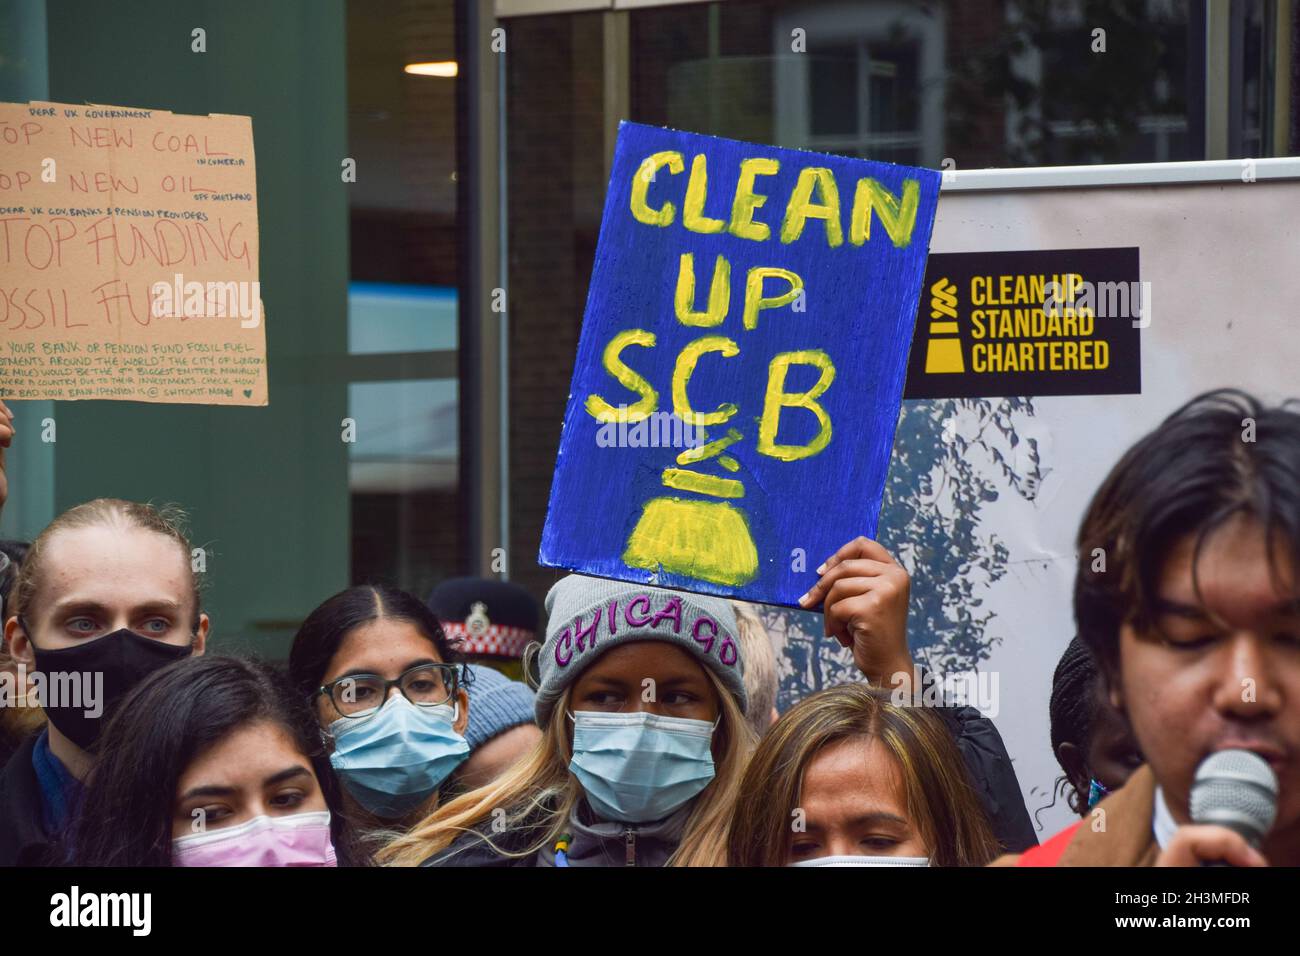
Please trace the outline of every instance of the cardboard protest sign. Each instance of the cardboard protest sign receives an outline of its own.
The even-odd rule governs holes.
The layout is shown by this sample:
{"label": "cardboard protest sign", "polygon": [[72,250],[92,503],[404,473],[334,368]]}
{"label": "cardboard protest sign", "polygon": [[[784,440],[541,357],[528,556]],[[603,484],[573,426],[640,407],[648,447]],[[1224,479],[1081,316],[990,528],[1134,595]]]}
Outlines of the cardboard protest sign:
{"label": "cardboard protest sign", "polygon": [[539,559],[542,564],[608,577],[792,606],[816,579],[815,567],[855,534],[875,535],[941,177],[935,171],[739,142],[624,122],[620,127]]}
{"label": "cardboard protest sign", "polygon": [[233,405],[268,404],[265,335],[260,295],[255,162],[251,118],[231,115],[191,116],[157,110],[33,102],[0,106],[0,399],[105,399]]}

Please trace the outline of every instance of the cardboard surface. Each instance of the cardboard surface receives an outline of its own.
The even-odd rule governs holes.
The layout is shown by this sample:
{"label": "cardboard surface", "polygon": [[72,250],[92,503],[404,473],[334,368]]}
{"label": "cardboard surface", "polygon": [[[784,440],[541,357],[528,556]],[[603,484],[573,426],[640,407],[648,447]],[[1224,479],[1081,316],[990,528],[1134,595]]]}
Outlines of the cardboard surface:
{"label": "cardboard surface", "polygon": [[0,399],[106,399],[229,405],[267,405],[268,398],[264,319],[259,274],[255,160],[251,118],[231,115],[189,116],[159,110],[33,102],[0,105]]}

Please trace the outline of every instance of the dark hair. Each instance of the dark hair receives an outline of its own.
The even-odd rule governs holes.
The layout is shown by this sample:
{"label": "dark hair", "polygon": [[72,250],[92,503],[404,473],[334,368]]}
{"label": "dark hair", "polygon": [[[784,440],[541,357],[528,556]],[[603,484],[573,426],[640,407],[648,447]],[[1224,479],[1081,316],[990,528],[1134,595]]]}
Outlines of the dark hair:
{"label": "dark hair", "polygon": [[[310,613],[295,635],[289,655],[288,668],[289,677],[301,700],[310,700],[318,690],[333,658],[347,634],[356,628],[381,619],[406,621],[418,629],[435,647],[441,660],[446,663],[460,663],[460,658],[448,640],[437,618],[424,602],[404,591],[380,585],[364,585],[350,588],[332,596]],[[470,684],[467,669],[461,667],[459,686],[466,687]]]}
{"label": "dark hair", "polygon": [[1062,743],[1069,742],[1086,748],[1090,733],[1094,710],[1094,690],[1097,673],[1096,665],[1089,651],[1076,635],[1070,642],[1055,668],[1049,708],[1051,746],[1055,752]]}
{"label": "dark hair", "polygon": [[359,862],[344,817],[337,782],[324,751],[323,740],[314,716],[291,690],[283,674],[264,662],[231,657],[203,656],[185,658],[162,667],[130,693],[105,729],[99,760],[91,772],[75,815],[67,848],[74,866],[170,866],[175,795],[182,774],[201,753],[252,722],[268,721],[283,729],[311,764],[330,811],[332,835],[340,865]]}
{"label": "dark hair", "polygon": [[[28,542],[13,540],[0,540],[0,552],[9,558],[11,563],[7,571],[0,579],[0,604],[8,606],[10,592],[16,582],[19,569],[30,547]],[[4,621],[0,620],[0,626]]]}
{"label": "dark hair", "polygon": [[[1287,544],[1300,568],[1300,409],[1293,402],[1270,408],[1239,390],[1216,390],[1192,399],[1129,449],[1100,486],[1085,515],[1078,535],[1078,564],[1074,592],[1074,611],[1080,639],[1092,652],[1104,676],[1117,670],[1119,630],[1124,623],[1148,630],[1156,620],[1152,608],[1163,566],[1173,546],[1188,535],[1195,535],[1193,567],[1208,536],[1235,515],[1246,514],[1258,520],[1264,529],[1270,563],[1275,559],[1272,542]],[[1105,565],[1093,570],[1097,548]]]}
{"label": "dark hair", "polygon": [[[1049,705],[1050,737],[1053,754],[1059,759],[1059,745],[1069,742],[1085,750],[1089,744],[1096,703],[1095,689],[1098,676],[1096,664],[1089,650],[1076,636],[1070,642],[1055,669]],[[1070,793],[1069,804],[1075,813],[1082,813],[1088,795],[1075,792]],[[1068,778],[1069,770],[1063,766]]]}

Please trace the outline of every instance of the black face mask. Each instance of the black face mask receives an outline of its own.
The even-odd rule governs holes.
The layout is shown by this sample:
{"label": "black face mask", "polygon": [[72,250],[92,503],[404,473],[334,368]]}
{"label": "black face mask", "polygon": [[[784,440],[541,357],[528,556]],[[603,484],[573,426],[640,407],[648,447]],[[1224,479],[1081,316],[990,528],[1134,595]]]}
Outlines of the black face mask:
{"label": "black face mask", "polygon": [[[122,629],[96,639],[61,649],[43,650],[32,644],[35,660],[35,670],[45,675],[45,685],[42,691],[42,707],[51,724],[83,750],[93,750],[105,725],[125,697],[140,683],[165,665],[189,656],[194,645],[172,645]],[[53,696],[50,677],[54,674],[76,675],[74,680],[68,679],[58,682],[62,693],[55,706],[43,699]],[[85,674],[91,675],[90,694],[95,692],[95,676],[102,674],[102,691],[92,707],[86,696]],[[67,700],[67,691],[75,683],[82,691],[82,700]],[[87,716],[86,712],[101,709],[97,717]]]}

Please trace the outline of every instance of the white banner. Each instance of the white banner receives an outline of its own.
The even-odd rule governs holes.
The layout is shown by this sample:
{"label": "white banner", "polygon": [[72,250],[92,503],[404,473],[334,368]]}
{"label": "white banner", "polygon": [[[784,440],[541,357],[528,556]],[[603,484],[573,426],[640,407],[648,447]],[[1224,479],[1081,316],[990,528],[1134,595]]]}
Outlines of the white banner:
{"label": "white banner", "polygon": [[[1137,248],[1145,311],[1132,319],[1140,323],[1140,393],[931,399],[905,402],[879,537],[914,575],[909,637],[915,657],[945,675],[949,687],[979,687],[969,700],[992,714],[1015,763],[1030,814],[1051,803],[1054,780],[1062,774],[1049,744],[1048,704],[1053,669],[1074,632],[1071,602],[1077,528],[1092,494],[1123,451],[1185,401],[1208,389],[1237,386],[1271,403],[1300,394],[1300,312],[1300,163],[1293,159],[1126,167],[1091,167],[1079,173],[1095,186],[1060,186],[1061,170],[965,172],[941,198],[930,255]],[[818,618],[772,611],[765,615],[782,656],[782,705],[854,675],[848,655],[822,637]],[[1043,838],[1075,820],[1063,799],[1037,816]],[[912,349],[924,348],[926,321],[950,317],[924,311]]]}

